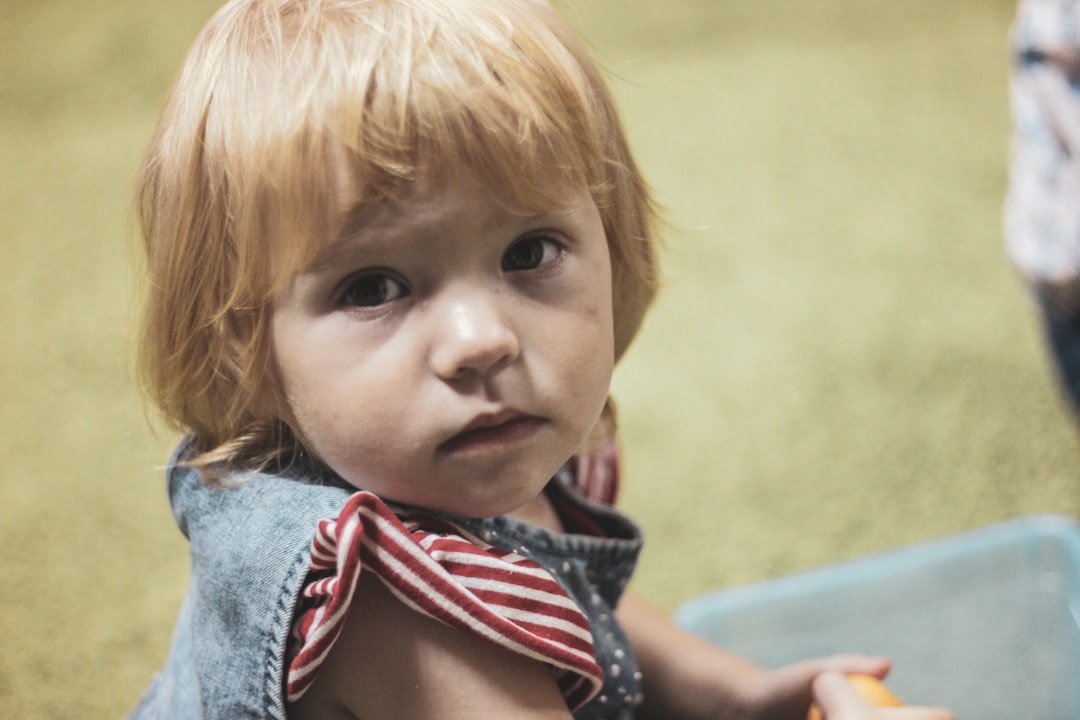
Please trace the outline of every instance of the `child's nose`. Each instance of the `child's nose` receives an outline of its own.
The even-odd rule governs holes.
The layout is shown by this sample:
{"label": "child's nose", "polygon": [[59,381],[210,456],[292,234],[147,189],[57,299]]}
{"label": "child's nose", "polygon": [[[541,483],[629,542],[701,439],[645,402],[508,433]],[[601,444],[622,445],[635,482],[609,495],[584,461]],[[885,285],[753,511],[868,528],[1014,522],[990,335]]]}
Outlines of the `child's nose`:
{"label": "child's nose", "polygon": [[496,293],[479,291],[457,295],[446,302],[442,312],[437,314],[436,342],[432,350],[432,364],[436,373],[445,379],[452,380],[485,375],[512,362],[520,352],[519,340],[509,321],[507,309]]}

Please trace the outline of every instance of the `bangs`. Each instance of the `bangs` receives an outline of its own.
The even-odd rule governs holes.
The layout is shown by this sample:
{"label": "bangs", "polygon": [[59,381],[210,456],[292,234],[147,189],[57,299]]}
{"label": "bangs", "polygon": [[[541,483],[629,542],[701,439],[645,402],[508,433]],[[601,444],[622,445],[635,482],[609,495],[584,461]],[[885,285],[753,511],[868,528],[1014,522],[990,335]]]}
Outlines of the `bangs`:
{"label": "bangs", "polygon": [[[592,84],[582,71],[582,63],[567,50],[567,40],[553,32],[550,8],[527,1],[505,5],[500,14],[486,12],[485,3],[468,3],[472,18],[451,3],[438,4],[447,14],[436,23],[414,29],[412,52],[382,54],[375,73],[377,88],[365,88],[372,100],[364,105],[362,118],[344,116],[347,145],[361,168],[361,180],[375,180],[371,187],[381,192],[377,178],[385,173],[400,174],[401,179],[413,180],[420,169],[451,175],[456,167],[468,167],[500,195],[502,200],[534,209],[558,201],[568,183],[592,188],[603,186],[603,113],[593,106]],[[436,18],[424,14],[425,25]]]}
{"label": "bangs", "polygon": [[423,176],[453,177],[464,169],[474,174],[508,210],[526,212],[560,209],[569,191],[587,189],[600,209],[609,204],[609,135],[616,131],[597,91],[598,79],[589,75],[576,41],[549,6],[529,0],[501,4],[396,0],[370,3],[341,17],[328,17],[346,12],[341,5],[321,8],[318,24],[310,18],[292,18],[293,38],[283,38],[287,49],[276,72],[289,75],[291,67],[307,70],[284,81],[274,78],[275,91],[259,93],[270,111],[273,96],[282,93],[307,100],[278,138],[266,138],[267,153],[255,154],[276,166],[261,173],[264,177],[290,178],[290,187],[277,186],[259,205],[273,213],[282,272],[304,265],[360,205],[383,199],[402,200]]}

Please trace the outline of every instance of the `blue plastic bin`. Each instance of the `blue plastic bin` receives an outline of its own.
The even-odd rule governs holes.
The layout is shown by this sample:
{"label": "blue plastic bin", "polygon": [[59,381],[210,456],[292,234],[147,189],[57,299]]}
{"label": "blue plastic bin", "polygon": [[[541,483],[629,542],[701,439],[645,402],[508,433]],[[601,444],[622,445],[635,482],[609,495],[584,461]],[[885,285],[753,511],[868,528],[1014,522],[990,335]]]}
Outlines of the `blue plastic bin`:
{"label": "blue plastic bin", "polygon": [[887,684],[909,704],[945,705],[963,720],[1080,720],[1080,530],[1075,520],[1039,514],[978,530],[777,579],[714,593],[689,602],[676,613],[676,622],[697,634],[770,668],[802,659],[850,651],[891,657],[895,663]]}

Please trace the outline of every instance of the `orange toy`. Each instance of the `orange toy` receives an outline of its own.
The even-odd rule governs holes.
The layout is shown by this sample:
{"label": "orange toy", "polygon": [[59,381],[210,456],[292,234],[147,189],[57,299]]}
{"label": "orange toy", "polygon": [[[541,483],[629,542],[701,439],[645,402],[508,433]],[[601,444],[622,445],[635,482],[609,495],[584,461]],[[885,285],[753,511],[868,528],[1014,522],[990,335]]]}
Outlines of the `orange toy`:
{"label": "orange toy", "polygon": [[[860,674],[853,674],[846,677],[847,681],[852,684],[855,688],[869,703],[881,707],[899,707],[905,704],[897,697],[879,680],[873,676]],[[807,716],[807,720],[823,720],[823,716],[816,705],[812,705]]]}

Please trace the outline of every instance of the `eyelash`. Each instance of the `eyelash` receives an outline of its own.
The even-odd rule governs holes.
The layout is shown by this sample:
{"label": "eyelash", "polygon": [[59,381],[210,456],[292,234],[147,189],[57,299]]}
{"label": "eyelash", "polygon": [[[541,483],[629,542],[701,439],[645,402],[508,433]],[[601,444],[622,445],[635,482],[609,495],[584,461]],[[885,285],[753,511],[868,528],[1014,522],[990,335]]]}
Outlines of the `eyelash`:
{"label": "eyelash", "polygon": [[[502,269],[507,272],[526,272],[545,268],[557,262],[562,258],[565,248],[563,244],[548,235],[532,235],[520,239],[514,242],[504,254],[502,262]],[[514,251],[530,245],[528,249],[535,250],[535,246],[531,246],[532,242],[542,244],[540,257],[535,264],[528,267],[514,268],[508,266],[509,259]],[[553,251],[554,257],[548,258],[548,251]],[[532,262],[532,256],[528,262]]]}
{"label": "eyelash", "polygon": [[[403,282],[387,272],[375,271],[366,271],[347,280],[340,297],[341,304],[352,307],[365,308],[375,308],[409,295],[409,291]],[[361,300],[357,293],[361,289],[370,292]],[[370,293],[373,289],[380,296],[372,302]],[[368,287],[362,287],[365,283],[369,284],[375,282],[379,283],[378,288]]]}
{"label": "eyelash", "polygon": [[[376,308],[411,295],[410,291],[405,282],[388,272],[377,270],[368,270],[349,278],[344,284],[339,301],[342,305],[359,308]],[[501,263],[502,270],[509,273],[528,272],[546,269],[560,261],[565,251],[564,244],[547,235],[532,235],[514,241],[504,254]],[[530,253],[524,258],[515,258],[513,254],[521,249]],[[514,267],[514,260],[524,260],[523,266]],[[536,256],[536,250],[540,251],[539,257]]]}

